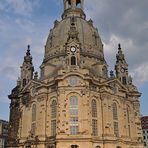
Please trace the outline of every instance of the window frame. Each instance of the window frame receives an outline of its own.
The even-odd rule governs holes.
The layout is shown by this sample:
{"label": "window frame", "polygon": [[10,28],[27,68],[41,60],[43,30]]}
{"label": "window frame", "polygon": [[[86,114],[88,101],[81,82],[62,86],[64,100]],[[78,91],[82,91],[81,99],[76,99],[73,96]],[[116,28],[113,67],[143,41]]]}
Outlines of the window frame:
{"label": "window frame", "polygon": [[91,104],[92,118],[92,135],[94,136],[98,136],[98,120],[97,117],[98,119],[97,107],[97,103],[96,99],[92,99]]}
{"label": "window frame", "polygon": [[51,136],[56,136],[56,134],[57,128],[56,130],[57,122],[56,124],[57,120],[57,102],[54,98],[51,102]]}
{"label": "window frame", "polygon": [[37,109],[36,104],[33,104],[32,107],[32,119],[31,128],[31,132],[34,136],[36,132],[36,116],[37,118],[36,113],[37,115]]}
{"label": "window frame", "polygon": [[70,132],[71,135],[77,135],[79,130],[79,124],[78,109],[78,97],[75,95],[71,96],[70,95],[69,102],[69,111],[70,119],[69,117]]}
{"label": "window frame", "polygon": [[73,55],[71,57],[71,65],[73,66],[77,65],[76,57]]}
{"label": "window frame", "polygon": [[119,137],[119,129],[118,116],[118,110],[117,103],[115,102],[113,102],[112,107],[113,123],[113,125],[114,135],[117,137]]}

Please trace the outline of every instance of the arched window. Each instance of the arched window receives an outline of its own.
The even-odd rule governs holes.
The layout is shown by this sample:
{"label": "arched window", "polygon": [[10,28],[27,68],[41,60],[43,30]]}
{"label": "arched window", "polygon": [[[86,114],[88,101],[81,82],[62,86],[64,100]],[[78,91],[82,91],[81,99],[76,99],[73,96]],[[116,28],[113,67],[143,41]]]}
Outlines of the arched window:
{"label": "arched window", "polygon": [[27,82],[26,83],[26,79],[23,79],[23,88],[25,86]]}
{"label": "arched window", "polygon": [[96,146],[96,148],[101,148],[101,146]]}
{"label": "arched window", "polygon": [[32,123],[31,130],[33,135],[35,135],[36,123],[36,104],[33,104],[32,109]]}
{"label": "arched window", "polygon": [[56,122],[57,108],[57,104],[56,100],[53,100],[51,104],[51,135],[54,136],[56,135]]}
{"label": "arched window", "polygon": [[126,111],[127,109],[127,121],[128,133],[129,138],[131,136],[130,123],[130,117],[129,112],[129,108],[128,105]]}
{"label": "arched window", "polygon": [[36,106],[37,105],[33,104],[32,109],[32,122],[36,121]]}
{"label": "arched window", "polygon": [[97,126],[98,128],[97,117],[97,104],[96,100],[93,99],[91,103],[92,113],[92,135],[97,136],[98,134],[98,129]]}
{"label": "arched window", "polygon": [[51,106],[51,118],[56,118],[57,110],[57,105],[56,100],[53,100]]}
{"label": "arched window", "polygon": [[71,145],[71,148],[78,148],[78,145]]}
{"label": "arched window", "polygon": [[114,132],[115,136],[118,137],[119,135],[118,122],[118,117],[117,104],[114,102],[112,105],[113,116],[113,120]]}
{"label": "arched window", "polygon": [[73,56],[71,58],[71,65],[76,65],[76,58],[77,57]]}
{"label": "arched window", "polygon": [[78,134],[78,100],[77,96],[71,96],[69,100],[69,104],[70,118],[70,131],[71,135],[75,135]]}
{"label": "arched window", "polygon": [[117,107],[116,103],[113,103],[112,107],[113,111],[113,120],[118,120]]}
{"label": "arched window", "polygon": [[92,117],[97,117],[97,105],[96,100],[92,100]]}

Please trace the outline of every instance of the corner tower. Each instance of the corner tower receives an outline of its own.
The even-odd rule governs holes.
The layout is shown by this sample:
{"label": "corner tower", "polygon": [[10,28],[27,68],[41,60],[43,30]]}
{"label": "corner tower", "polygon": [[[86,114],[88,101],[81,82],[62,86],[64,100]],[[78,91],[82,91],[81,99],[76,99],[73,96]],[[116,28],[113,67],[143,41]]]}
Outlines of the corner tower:
{"label": "corner tower", "polygon": [[[28,49],[22,69],[22,80],[28,78],[25,87],[18,88],[17,95],[10,96],[11,100],[17,100],[19,102],[16,107],[19,112],[19,118],[17,118],[17,129],[15,135],[16,145],[20,148],[24,147],[27,148],[35,147],[44,148],[133,148],[143,148],[142,141],[142,134],[140,126],[140,113],[139,109],[140,105],[139,98],[141,94],[133,84],[131,79],[129,83],[124,84],[121,78],[128,77],[127,71],[121,74],[121,68],[128,68],[120,47],[117,55],[116,72],[116,76],[112,74],[110,78],[108,75],[108,66],[104,57],[104,51],[102,42],[98,31],[94,26],[92,20],[86,20],[85,14],[83,8],[83,0],[64,0],[64,11],[62,15],[62,19],[54,22],[54,26],[50,31],[45,47],[45,52],[43,61],[41,65],[41,73],[39,78],[36,72],[33,80],[32,77],[33,68],[32,63],[32,58]],[[16,129],[14,122],[12,122],[11,130]],[[13,112],[9,113],[14,115]]]}
{"label": "corner tower", "polygon": [[116,62],[115,69],[117,78],[120,80],[123,85],[127,85],[128,83],[128,76],[129,78],[128,73],[128,65],[126,61],[123,53],[122,52],[121,46],[122,45],[118,44],[118,52],[116,56]]}
{"label": "corner tower", "polygon": [[25,57],[24,55],[24,60],[22,65],[21,68],[21,80],[20,78],[21,83],[20,83],[22,88],[26,86],[29,81],[33,79],[34,66],[33,66],[31,53],[30,52],[30,45],[28,45],[27,51]]}

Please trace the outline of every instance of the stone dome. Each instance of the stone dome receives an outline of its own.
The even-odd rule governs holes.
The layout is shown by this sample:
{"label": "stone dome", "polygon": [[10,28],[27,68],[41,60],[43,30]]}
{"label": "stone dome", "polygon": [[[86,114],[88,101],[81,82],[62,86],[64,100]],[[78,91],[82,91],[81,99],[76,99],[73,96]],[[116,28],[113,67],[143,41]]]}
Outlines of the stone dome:
{"label": "stone dome", "polygon": [[[70,63],[72,63],[72,58],[76,59],[75,60],[74,65],[80,67],[84,69],[88,69],[92,73],[96,74],[101,69],[106,76],[107,74],[107,65],[105,59],[104,60],[103,45],[97,29],[93,26],[93,21],[91,20],[87,21],[86,18],[85,14],[82,9],[83,4],[82,2],[84,1],[79,1],[71,0],[71,4],[69,0],[63,0],[65,1],[64,12],[62,16],[62,20],[60,21],[55,20],[53,29],[51,29],[48,37],[47,40],[45,48],[45,52],[43,64],[41,66],[41,74],[47,77],[50,75],[53,76],[53,73],[57,73],[59,69],[62,69],[62,67],[66,67],[70,66]],[[70,48],[73,47],[77,49],[75,53],[72,52]],[[78,8],[77,4],[80,3],[82,8]],[[71,58],[70,56],[71,53]]]}
{"label": "stone dome", "polygon": [[[78,38],[80,42],[82,51],[86,53],[88,52],[94,54],[94,55],[103,57],[103,47],[102,42],[99,35],[98,31],[93,25],[93,24],[92,20],[87,21],[85,18],[85,17],[75,15],[75,23],[76,29],[78,33]],[[45,48],[45,58],[46,58],[56,53],[61,52],[65,49],[63,48],[67,41],[68,37],[68,33],[70,30],[71,22],[71,18],[74,16],[66,16],[66,18],[63,14],[63,19],[59,22],[60,21],[55,21],[54,26],[54,28],[50,30],[49,36],[48,36]]]}

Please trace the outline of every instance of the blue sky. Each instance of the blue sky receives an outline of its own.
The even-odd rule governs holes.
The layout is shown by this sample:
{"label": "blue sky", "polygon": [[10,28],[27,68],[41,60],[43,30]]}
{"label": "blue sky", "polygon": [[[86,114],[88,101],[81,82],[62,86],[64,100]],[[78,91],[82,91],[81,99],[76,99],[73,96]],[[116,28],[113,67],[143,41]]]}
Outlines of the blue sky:
{"label": "blue sky", "polygon": [[[56,19],[60,20],[63,9],[63,0],[0,0],[0,64],[1,62],[0,71],[0,119],[4,119],[8,120],[9,116],[9,101],[7,96],[9,95],[12,88],[15,87],[17,78],[19,77],[20,71],[20,67],[23,61],[27,46],[29,43],[31,46],[31,51],[33,58],[33,62],[36,70],[39,71],[39,67],[42,63],[44,52],[44,47],[49,31],[52,27],[53,23]],[[139,0],[130,1],[128,0],[117,0],[119,1],[111,0],[85,0],[85,12],[87,15],[87,19],[92,18],[96,27],[98,28],[101,37],[104,44],[104,50],[108,65],[109,65],[109,70],[114,69],[115,59],[117,51],[117,44],[121,42],[129,67],[129,71],[133,78],[134,82],[142,93],[141,102],[141,111],[142,115],[148,115],[148,57],[148,18],[147,11],[148,1],[146,0],[139,1]]]}

